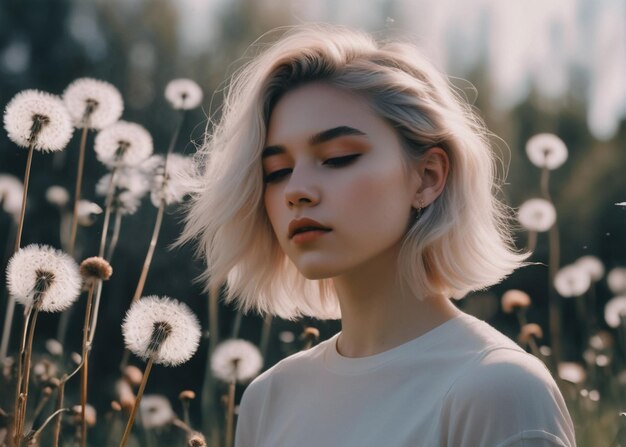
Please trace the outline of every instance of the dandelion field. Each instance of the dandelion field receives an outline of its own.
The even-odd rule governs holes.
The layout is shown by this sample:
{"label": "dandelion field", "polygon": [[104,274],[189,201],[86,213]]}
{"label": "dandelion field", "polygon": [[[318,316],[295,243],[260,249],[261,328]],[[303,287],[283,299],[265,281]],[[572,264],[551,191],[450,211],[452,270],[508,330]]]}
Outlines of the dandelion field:
{"label": "dandelion field", "polygon": [[[0,10],[22,18],[24,29],[33,36],[32,65],[29,78],[6,68],[8,54],[0,47],[0,105],[4,113],[0,152],[0,445],[89,446],[232,446],[238,405],[246,384],[284,357],[314,345],[340,330],[340,322],[309,319],[293,322],[242,314],[219,300],[220,290],[205,292],[196,280],[204,268],[190,246],[172,247],[181,230],[182,207],[191,192],[183,180],[193,167],[191,161],[209,118],[218,113],[222,81],[234,70],[230,65],[262,31],[289,21],[283,16],[260,12],[254,4],[223,12],[219,19],[234,29],[246,29],[242,36],[222,35],[222,47],[192,57],[167,45],[174,14],[159,1],[165,12],[158,13],[149,1],[124,11],[101,5],[96,8],[98,25],[116,63],[109,67],[98,55],[98,45],[79,24],[94,12],[74,2],[59,2],[67,8],[38,5],[61,23],[65,13],[71,31],[55,30],[22,7],[0,6]],[[487,321],[546,363],[561,390],[574,422],[579,446],[626,446],[626,183],[623,179],[625,130],[623,118],[612,136],[602,138],[588,130],[584,106],[574,92],[553,103],[534,89],[524,101],[504,113],[492,101],[487,73],[479,70],[468,77],[481,93],[475,102],[494,134],[494,146],[510,165],[502,195],[515,212],[517,247],[532,249],[534,265],[516,271],[502,283],[453,302],[463,310]],[[42,57],[49,47],[76,52],[62,69],[64,55]],[[68,35],[86,48],[69,50]],[[142,32],[154,36],[148,44]]]}

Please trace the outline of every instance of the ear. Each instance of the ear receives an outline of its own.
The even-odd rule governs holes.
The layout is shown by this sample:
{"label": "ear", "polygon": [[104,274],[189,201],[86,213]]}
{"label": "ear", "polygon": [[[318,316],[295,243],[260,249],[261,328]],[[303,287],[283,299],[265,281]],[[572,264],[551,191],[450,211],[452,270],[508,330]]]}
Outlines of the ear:
{"label": "ear", "polygon": [[428,206],[442,193],[445,187],[449,170],[449,158],[446,152],[440,147],[432,147],[426,151],[419,161],[413,163],[413,173],[419,180],[412,205],[416,208]]}

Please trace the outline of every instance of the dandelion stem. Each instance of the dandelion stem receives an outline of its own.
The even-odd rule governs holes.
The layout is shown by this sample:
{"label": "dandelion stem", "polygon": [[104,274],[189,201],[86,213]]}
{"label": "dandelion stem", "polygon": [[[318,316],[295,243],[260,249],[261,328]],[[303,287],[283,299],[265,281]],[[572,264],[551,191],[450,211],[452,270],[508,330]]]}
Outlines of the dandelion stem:
{"label": "dandelion stem", "polygon": [[103,284],[102,280],[98,280],[96,284],[95,301],[93,308],[89,330],[89,336],[87,344],[89,351],[91,348],[95,334],[98,317],[99,312],[99,308],[102,291]]}
{"label": "dandelion stem", "polygon": [[104,254],[109,223],[112,205],[113,194],[115,182],[115,178],[117,173],[117,166],[112,169],[107,195],[106,197],[105,214],[101,238],[98,257],[104,257]]}
{"label": "dandelion stem", "polygon": [[[29,147],[25,171],[23,192],[20,215],[18,221],[18,225],[15,238],[14,253],[15,253],[20,249],[25,213],[28,189],[33,154],[36,141],[35,123],[34,122]],[[15,306],[15,299],[9,298],[3,331],[2,340],[0,343],[0,359],[4,359],[8,348]],[[33,121],[37,122],[40,120],[36,119]]]}
{"label": "dandelion stem", "polygon": [[268,348],[272,322],[274,317],[269,313],[265,317],[263,323],[262,332],[260,342],[260,347],[262,358],[265,360]]}
{"label": "dandelion stem", "polygon": [[29,146],[24,179],[24,185],[22,201],[20,215],[18,222],[18,228],[15,243],[14,252],[17,252],[19,250],[21,243],[21,239],[25,214],[26,204],[28,189],[30,173],[31,168],[35,142],[33,141]]}
{"label": "dandelion stem", "polygon": [[17,418],[15,426],[15,443],[18,447],[23,434],[23,430],[27,407],[28,391],[30,376],[30,366],[32,354],[32,347],[35,327],[41,301],[37,296],[32,309],[32,315],[28,333],[28,340],[27,340],[24,352],[23,373],[22,388],[19,392],[18,402],[20,408],[16,414]]}
{"label": "dandelion stem", "polygon": [[120,443],[120,447],[124,447],[128,440],[140,403],[142,397],[144,392],[148,377],[150,373],[153,363],[158,352],[158,351],[153,351],[148,360],[139,389],[137,393],[133,407],[122,439]]}
{"label": "dandelion stem", "polygon": [[41,433],[49,423],[53,419],[58,415],[60,415],[62,412],[71,411],[69,408],[60,408],[50,415],[44,422],[37,430],[30,433],[25,437],[25,441],[29,442],[35,440]]}
{"label": "dandelion stem", "polygon": [[[56,409],[57,411],[62,408],[64,399],[64,393],[65,383],[70,378],[66,375],[64,375],[59,384],[56,405]],[[56,419],[53,438],[53,447],[58,447],[61,429],[62,413],[59,413],[59,417]]]}
{"label": "dandelion stem", "polygon": [[137,301],[141,296],[147,278],[148,272],[154,253],[157,242],[160,229],[162,223],[165,206],[165,200],[161,199],[153,232],[148,251],[144,263],[138,284],[133,298],[133,302]]}
{"label": "dandelion stem", "polygon": [[7,307],[3,329],[2,338],[0,345],[0,365],[4,364],[5,359],[8,351],[8,346],[9,342],[12,323],[15,307],[15,297],[8,295]]}
{"label": "dandelion stem", "polygon": [[[204,431],[211,434],[211,445],[217,445],[219,442],[219,425],[216,417],[215,386],[216,382],[211,372],[211,369],[208,364],[206,365],[201,398]],[[209,316],[208,314],[209,327],[208,359],[211,359],[216,347],[219,342],[219,308],[218,304],[219,294],[219,289],[216,287],[211,287],[209,293]]]}
{"label": "dandelion stem", "polygon": [[233,376],[229,384],[229,391],[227,408],[226,421],[226,447],[232,447],[233,445],[234,412],[235,396],[235,389],[237,378],[237,371],[238,367],[239,359],[235,359],[233,362]]}
{"label": "dandelion stem", "polygon": [[113,233],[107,253],[106,260],[110,262],[111,260],[118,242],[121,226],[121,220],[122,216],[120,208],[118,207],[115,213],[115,217]]}
{"label": "dandelion stem", "polygon": [[18,362],[16,374],[16,381],[17,379],[13,415],[13,421],[12,425],[13,429],[13,437],[17,433],[19,416],[21,405],[20,405],[22,381],[23,377],[23,371],[24,355],[26,340],[28,329],[28,325],[32,311],[32,307],[30,307],[26,309],[25,308],[24,317],[20,339],[20,348],[18,358]]}
{"label": "dandelion stem", "polygon": [[84,166],[85,150],[88,127],[87,123],[89,119],[89,107],[85,110],[85,115],[83,119],[84,124],[81,136],[80,145],[78,166],[77,169],[77,175],[75,189],[72,220],[71,233],[69,247],[69,254],[73,257],[77,233],[78,221],[78,206],[81,194],[81,189]]}
{"label": "dandelion stem", "polygon": [[88,361],[89,351],[88,347],[89,333],[89,325],[91,318],[92,306],[94,291],[94,284],[92,283],[89,289],[86,307],[83,330],[82,355],[82,362],[83,364],[81,378],[81,446],[86,447],[87,430],[86,415],[87,393],[88,369]]}

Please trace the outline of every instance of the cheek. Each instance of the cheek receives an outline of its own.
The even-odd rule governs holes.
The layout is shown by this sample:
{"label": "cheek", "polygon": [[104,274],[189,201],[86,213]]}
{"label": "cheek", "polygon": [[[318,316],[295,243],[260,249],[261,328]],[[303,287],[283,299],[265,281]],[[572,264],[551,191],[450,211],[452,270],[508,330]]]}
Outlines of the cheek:
{"label": "cheek", "polygon": [[375,233],[382,230],[395,232],[404,231],[410,211],[410,203],[408,187],[402,179],[401,171],[397,169],[390,169],[386,172],[377,172],[373,175],[363,175],[345,187],[350,190],[347,207],[352,220],[367,233]]}

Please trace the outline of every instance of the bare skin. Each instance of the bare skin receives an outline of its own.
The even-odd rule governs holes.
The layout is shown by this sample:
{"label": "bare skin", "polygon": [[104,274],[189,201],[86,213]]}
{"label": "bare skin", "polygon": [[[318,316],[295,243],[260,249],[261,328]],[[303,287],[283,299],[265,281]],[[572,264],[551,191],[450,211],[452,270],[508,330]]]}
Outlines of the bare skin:
{"label": "bare skin", "polygon": [[[266,146],[275,148],[263,160],[263,169],[266,180],[264,195],[265,208],[281,248],[307,279],[331,278],[337,293],[342,314],[342,331],[337,343],[337,351],[345,357],[363,357],[383,352],[420,336],[461,313],[445,296],[416,297],[403,294],[396,281],[396,264],[402,238],[410,221],[411,209],[430,204],[443,192],[449,169],[449,160],[444,150],[437,147],[431,148],[419,162],[412,162],[407,177],[402,162],[402,149],[395,130],[374,112],[362,97],[322,83],[310,83],[293,90],[280,99],[273,110],[268,129]],[[309,242],[297,243],[288,236],[289,221],[302,217],[310,218],[333,230]],[[320,143],[311,142],[310,137],[327,129],[353,129]],[[337,163],[337,158],[353,156]]]}

